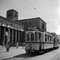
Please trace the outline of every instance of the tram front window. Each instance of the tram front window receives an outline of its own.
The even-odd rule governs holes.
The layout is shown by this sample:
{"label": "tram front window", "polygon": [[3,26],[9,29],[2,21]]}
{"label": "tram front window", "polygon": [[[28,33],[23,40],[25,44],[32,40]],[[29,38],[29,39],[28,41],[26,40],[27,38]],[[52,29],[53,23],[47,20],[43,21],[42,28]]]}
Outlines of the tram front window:
{"label": "tram front window", "polygon": [[41,33],[39,33],[39,40],[41,40]]}
{"label": "tram front window", "polygon": [[35,41],[37,41],[37,32],[35,32]]}
{"label": "tram front window", "polygon": [[31,41],[34,41],[34,34],[31,34]]}
{"label": "tram front window", "polygon": [[48,36],[48,43],[49,41],[49,34]]}

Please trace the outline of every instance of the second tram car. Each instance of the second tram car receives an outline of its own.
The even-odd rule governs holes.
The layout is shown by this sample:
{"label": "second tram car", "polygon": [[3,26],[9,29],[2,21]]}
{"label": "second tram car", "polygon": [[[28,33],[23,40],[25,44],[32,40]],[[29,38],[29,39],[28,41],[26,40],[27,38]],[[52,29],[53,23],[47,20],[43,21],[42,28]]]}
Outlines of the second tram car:
{"label": "second tram car", "polygon": [[54,36],[51,34],[47,32],[34,31],[26,31],[25,40],[25,47],[26,53],[39,52],[43,51],[47,49],[55,48],[59,47],[58,46],[57,42],[58,44],[57,39],[54,39]]}

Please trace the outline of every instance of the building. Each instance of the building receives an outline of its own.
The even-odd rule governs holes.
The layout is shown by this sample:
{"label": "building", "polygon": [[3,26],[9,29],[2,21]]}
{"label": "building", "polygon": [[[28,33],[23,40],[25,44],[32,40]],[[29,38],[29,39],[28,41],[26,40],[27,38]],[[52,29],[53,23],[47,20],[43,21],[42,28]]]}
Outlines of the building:
{"label": "building", "polygon": [[16,10],[10,9],[12,10],[8,10],[6,15],[7,19],[14,20],[12,21],[17,20],[18,20],[18,12]]}
{"label": "building", "polygon": [[7,44],[7,41],[11,42],[10,43],[10,45],[16,45],[18,41],[18,46],[21,42],[22,44],[25,40],[25,32],[24,31],[32,30],[36,30],[44,32],[46,32],[46,22],[44,21],[39,17],[31,18],[22,20],[18,20],[18,12],[16,10],[13,9],[9,10],[6,12],[6,18],[1,16],[0,17],[0,45],[4,45],[3,46]]}
{"label": "building", "polygon": [[28,19],[20,20],[16,21],[18,20],[14,20],[19,24],[23,26],[25,31],[32,30],[36,30],[44,32],[46,31],[46,22],[44,21],[39,17],[37,17]]}
{"label": "building", "polygon": [[22,25],[16,23],[14,20],[18,20],[18,12],[14,11],[16,10],[10,9],[12,10],[8,10],[6,15],[8,16],[5,18],[1,16],[0,17],[0,45],[4,45],[2,46],[6,45],[7,41],[9,40],[10,41],[10,45],[16,45],[17,42],[21,42],[22,40],[23,30],[24,32],[23,27],[24,26],[20,26]]}

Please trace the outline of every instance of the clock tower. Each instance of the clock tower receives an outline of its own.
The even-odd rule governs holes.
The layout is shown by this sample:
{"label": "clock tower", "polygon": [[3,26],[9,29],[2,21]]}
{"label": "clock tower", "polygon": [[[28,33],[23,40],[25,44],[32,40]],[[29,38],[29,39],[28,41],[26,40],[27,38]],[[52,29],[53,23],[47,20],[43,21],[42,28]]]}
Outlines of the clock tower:
{"label": "clock tower", "polygon": [[7,19],[11,20],[15,21],[13,20],[18,20],[18,12],[16,10],[12,9],[10,10],[8,10],[6,16]]}

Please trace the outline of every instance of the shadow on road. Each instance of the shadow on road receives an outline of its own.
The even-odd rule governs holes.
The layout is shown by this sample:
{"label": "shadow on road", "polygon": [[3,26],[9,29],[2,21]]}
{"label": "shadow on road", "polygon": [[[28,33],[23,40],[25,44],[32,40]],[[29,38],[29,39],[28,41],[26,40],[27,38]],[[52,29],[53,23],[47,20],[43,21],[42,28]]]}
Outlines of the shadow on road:
{"label": "shadow on road", "polygon": [[26,54],[27,53],[19,55],[12,57],[15,58],[29,58],[34,57],[39,55],[43,55],[45,53],[38,53]]}
{"label": "shadow on road", "polygon": [[43,52],[37,53],[25,54],[27,53],[19,55],[12,57],[15,58],[29,58],[37,56],[42,55],[46,53],[48,53],[54,50],[55,50],[57,49],[53,49],[51,50],[47,50]]}

